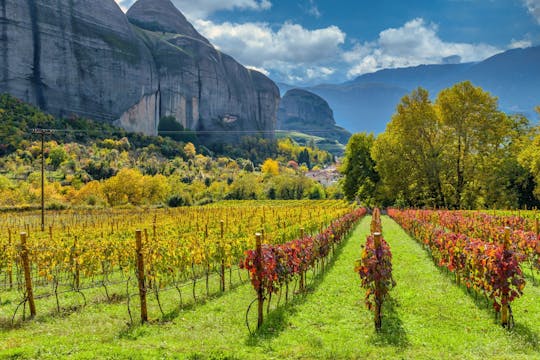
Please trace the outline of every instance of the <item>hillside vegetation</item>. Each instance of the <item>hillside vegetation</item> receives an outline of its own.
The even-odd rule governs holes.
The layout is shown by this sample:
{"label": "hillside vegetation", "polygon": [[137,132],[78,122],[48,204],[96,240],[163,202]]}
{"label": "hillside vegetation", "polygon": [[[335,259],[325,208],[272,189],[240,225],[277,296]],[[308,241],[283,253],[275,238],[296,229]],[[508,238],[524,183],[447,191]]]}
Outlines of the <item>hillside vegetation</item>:
{"label": "hillside vegetation", "polygon": [[[223,146],[212,151],[200,145],[193,133],[180,129],[166,136],[150,137],[133,133],[102,123],[80,118],[61,119],[50,116],[8,95],[1,95],[0,100],[0,133],[3,139],[0,154],[0,207],[25,208],[38,205],[41,194],[40,185],[41,144],[39,135],[31,134],[34,128],[58,129],[51,135],[46,135],[44,147],[46,178],[45,193],[47,206],[62,208],[71,205],[86,206],[151,205],[168,204],[172,206],[200,204],[227,199],[291,199],[341,197],[338,187],[327,189],[302,175],[310,169],[323,167],[333,162],[333,155],[312,145],[300,146],[289,139],[274,140],[249,137],[241,138],[236,146]],[[162,128],[168,129],[165,117]]]}

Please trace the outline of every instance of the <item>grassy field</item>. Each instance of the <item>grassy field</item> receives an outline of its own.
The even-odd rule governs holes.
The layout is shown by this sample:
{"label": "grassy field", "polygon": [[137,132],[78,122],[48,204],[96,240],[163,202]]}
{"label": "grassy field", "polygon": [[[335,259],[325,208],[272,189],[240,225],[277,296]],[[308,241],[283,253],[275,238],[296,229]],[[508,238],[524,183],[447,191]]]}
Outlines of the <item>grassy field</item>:
{"label": "grassy field", "polygon": [[451,275],[437,269],[421,247],[388,218],[383,218],[383,232],[394,253],[394,276],[397,283],[384,309],[382,332],[375,333],[371,314],[363,304],[363,290],[359,288],[359,276],[353,272],[354,260],[359,257],[360,248],[369,230],[369,218],[365,218],[342,248],[337,251],[333,264],[322,276],[310,277],[308,294],[298,296],[270,313],[263,328],[251,336],[245,325],[246,308],[256,295],[250,284],[238,282],[234,289],[194,304],[189,302],[181,308],[175,307],[172,301],[166,306],[164,321],[155,308],[150,312],[155,321],[143,326],[129,326],[125,304],[91,303],[83,309],[59,315],[45,315],[12,329],[4,323],[0,331],[0,358],[97,358],[264,359],[540,359],[540,288],[528,283],[523,297],[515,302],[513,309],[516,325],[513,331],[506,331],[495,322],[494,313],[482,298],[477,299],[455,284]]}

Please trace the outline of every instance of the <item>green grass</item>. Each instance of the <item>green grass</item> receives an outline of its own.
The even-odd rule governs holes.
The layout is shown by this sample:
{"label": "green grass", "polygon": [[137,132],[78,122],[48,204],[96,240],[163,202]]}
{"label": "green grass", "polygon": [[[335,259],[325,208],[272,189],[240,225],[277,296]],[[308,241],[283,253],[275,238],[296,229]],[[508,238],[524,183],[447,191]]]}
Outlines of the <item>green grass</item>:
{"label": "green grass", "polygon": [[344,153],[345,149],[345,145],[341,144],[334,140],[330,140],[319,136],[311,135],[297,131],[277,131],[276,134],[276,138],[280,139],[285,138],[290,138],[297,143],[302,146],[307,146],[311,140],[321,149],[329,152],[335,154],[340,155]]}
{"label": "green grass", "polygon": [[[263,328],[251,336],[245,325],[245,310],[256,295],[250,284],[241,284],[225,293],[179,309],[174,306],[174,291],[166,302],[167,321],[155,321],[143,326],[129,326],[125,304],[92,303],[82,310],[59,315],[44,315],[15,329],[0,328],[0,358],[134,358],[231,359],[540,359],[540,288],[527,284],[524,296],[513,305],[516,328],[509,332],[495,323],[494,314],[482,298],[476,299],[454,283],[452,276],[436,268],[424,250],[391,220],[383,218],[383,232],[394,253],[394,276],[397,284],[384,308],[382,332],[374,332],[372,316],[363,303],[363,291],[359,286],[359,276],[353,272],[354,260],[359,257],[360,248],[369,230],[369,218],[365,218],[337,254],[335,261],[322,276],[309,278],[309,292],[305,295],[297,296],[285,306],[283,296],[280,306],[269,314]],[[160,315],[154,304],[150,316],[157,320]],[[251,312],[249,322],[255,321]],[[273,308],[278,304],[274,297]]]}

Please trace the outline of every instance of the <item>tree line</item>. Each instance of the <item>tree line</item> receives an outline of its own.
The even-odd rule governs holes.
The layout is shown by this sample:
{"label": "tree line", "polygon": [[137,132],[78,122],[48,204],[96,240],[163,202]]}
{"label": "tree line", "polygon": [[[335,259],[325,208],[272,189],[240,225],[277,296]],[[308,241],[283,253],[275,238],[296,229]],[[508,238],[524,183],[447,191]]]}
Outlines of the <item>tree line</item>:
{"label": "tree line", "polygon": [[354,134],[348,143],[342,170],[344,174],[343,189],[348,200],[357,199],[369,205],[424,207],[458,209],[481,208],[531,208],[540,206],[540,127],[532,125],[525,116],[517,114],[509,115],[499,109],[497,98],[467,80],[441,91],[433,102],[428,91],[420,87],[403,97],[385,131],[377,136],[365,133]]}

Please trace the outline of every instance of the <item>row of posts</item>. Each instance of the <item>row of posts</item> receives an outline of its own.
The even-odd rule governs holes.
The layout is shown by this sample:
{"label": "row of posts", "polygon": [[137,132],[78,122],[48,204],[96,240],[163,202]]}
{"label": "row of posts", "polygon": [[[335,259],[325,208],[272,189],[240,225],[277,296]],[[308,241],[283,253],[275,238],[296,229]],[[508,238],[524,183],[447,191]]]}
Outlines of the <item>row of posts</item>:
{"label": "row of posts", "polygon": [[[141,322],[144,323],[148,321],[148,315],[146,294],[147,290],[145,282],[145,270],[143,251],[142,230],[135,230],[136,250],[136,257],[137,275],[140,303]],[[20,253],[25,282],[25,297],[24,301],[28,302],[30,311],[30,318],[36,317],[36,309],[32,283],[31,269],[30,265],[27,242],[28,236],[25,231],[20,234]],[[221,263],[220,286],[221,291],[225,291],[225,263],[223,259]],[[223,243],[224,235],[224,221],[220,220],[221,238],[221,243]],[[79,270],[76,264],[76,271],[75,286],[79,288]],[[260,248],[260,234],[258,234],[257,240]],[[76,245],[76,241],[74,244],[74,252]]]}
{"label": "row of posts", "polygon": [[[377,257],[377,262],[378,264],[383,260],[379,257],[383,252],[376,250],[381,247],[382,227],[380,212],[379,208],[375,208],[372,215],[372,220],[370,226],[370,230],[373,236],[374,242],[375,253]],[[382,326],[382,307],[383,299],[376,298],[375,302],[374,321],[376,330],[379,331]],[[380,294],[382,290],[377,289],[375,294]],[[380,282],[377,282],[375,286],[380,287]]]}

